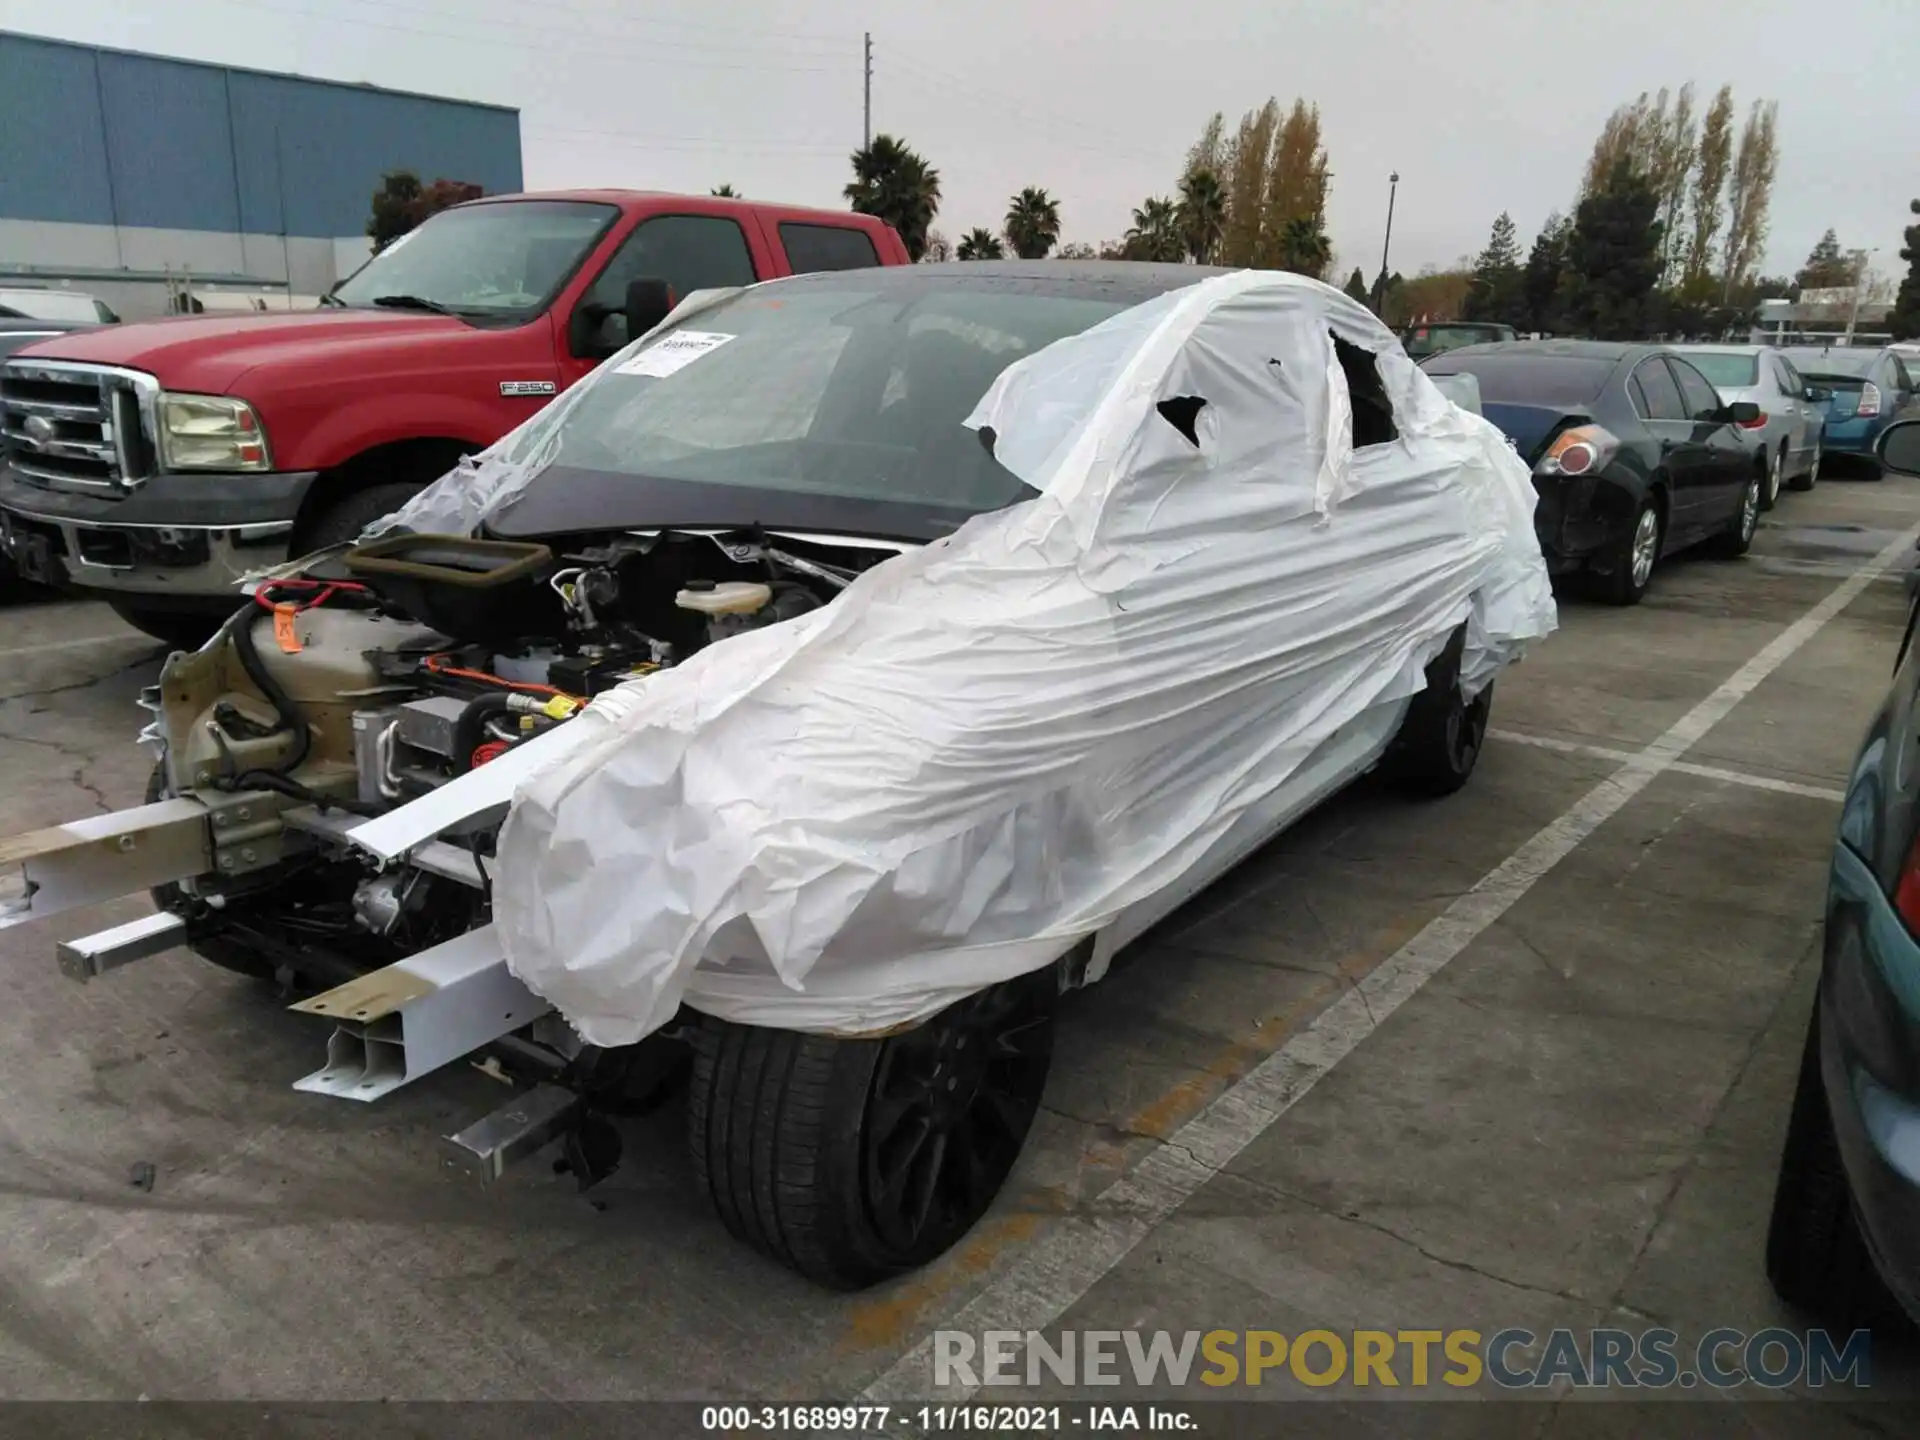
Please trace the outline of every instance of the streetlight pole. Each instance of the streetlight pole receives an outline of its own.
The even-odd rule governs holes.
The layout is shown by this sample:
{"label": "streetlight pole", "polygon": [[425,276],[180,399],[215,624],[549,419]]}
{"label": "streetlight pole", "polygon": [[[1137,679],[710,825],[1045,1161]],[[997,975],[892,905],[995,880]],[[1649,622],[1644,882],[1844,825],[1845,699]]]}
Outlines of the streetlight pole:
{"label": "streetlight pole", "polygon": [[1390,249],[1391,229],[1399,176],[1396,170],[1390,174],[1390,192],[1381,267],[1376,285],[1375,315],[1383,317],[1388,280],[1388,258]]}
{"label": "streetlight pole", "polygon": [[1874,249],[1860,249],[1853,252],[1856,261],[1849,318],[1843,343],[1850,346],[1853,342],[1861,301],[1862,290],[1865,284],[1870,256],[1878,250]]}

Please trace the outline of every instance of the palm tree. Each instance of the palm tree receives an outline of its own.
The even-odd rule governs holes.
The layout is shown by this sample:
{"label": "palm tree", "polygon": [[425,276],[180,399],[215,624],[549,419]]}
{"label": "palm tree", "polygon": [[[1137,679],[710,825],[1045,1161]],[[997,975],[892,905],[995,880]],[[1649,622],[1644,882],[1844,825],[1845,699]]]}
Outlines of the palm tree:
{"label": "palm tree", "polygon": [[1298,216],[1286,222],[1280,238],[1279,268],[1315,278],[1322,276],[1331,258],[1331,246],[1318,216]]}
{"label": "palm tree", "polygon": [[1001,240],[984,227],[976,227],[964,235],[960,241],[956,253],[956,258],[961,261],[982,260],[996,260],[1005,258],[1005,250]]}
{"label": "palm tree", "polygon": [[727,198],[745,198],[729,183],[723,183],[710,191],[711,196]]}
{"label": "palm tree", "polygon": [[1058,203],[1043,188],[1027,187],[1012,199],[1005,221],[1007,238],[1017,256],[1023,259],[1043,259],[1058,240],[1061,224]]}
{"label": "palm tree", "polygon": [[1181,181],[1178,208],[1179,227],[1187,258],[1198,264],[1208,264],[1215,254],[1225,227],[1226,213],[1226,195],[1218,175],[1210,168],[1202,167],[1189,172]]}
{"label": "palm tree", "polygon": [[1167,198],[1150,198],[1133,211],[1133,224],[1126,234],[1125,251],[1127,258],[1172,263],[1180,261],[1185,253],[1175,201]]}
{"label": "palm tree", "polygon": [[870,145],[850,156],[855,178],[843,192],[856,212],[877,216],[892,226],[900,235],[912,260],[919,261],[926,249],[928,232],[940,202],[940,180],[938,172],[899,139],[884,134],[875,136]]}

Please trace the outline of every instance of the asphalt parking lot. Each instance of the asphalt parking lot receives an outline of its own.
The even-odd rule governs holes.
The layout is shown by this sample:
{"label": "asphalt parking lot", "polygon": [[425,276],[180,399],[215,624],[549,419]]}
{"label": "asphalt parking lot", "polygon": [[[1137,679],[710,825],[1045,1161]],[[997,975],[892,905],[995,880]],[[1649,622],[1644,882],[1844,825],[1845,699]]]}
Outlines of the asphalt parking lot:
{"label": "asphalt parking lot", "polygon": [[[536,1164],[486,1194],[442,1170],[434,1139],[500,1101],[499,1084],[472,1069],[443,1073],[364,1109],[292,1092],[288,1083],[318,1065],[325,1033],[260,987],[177,953],[77,987],[54,970],[53,941],[140,914],[144,901],[0,932],[0,1378],[0,1393],[45,1398],[896,1398],[929,1393],[928,1336],[936,1329],[1458,1329],[1806,1327],[1772,1298],[1760,1266],[1767,1205],[1815,975],[1828,850],[1849,761],[1889,675],[1904,613],[1899,574],[1920,520],[1920,482],[1889,479],[1784,495],[1744,561],[1677,560],[1633,611],[1565,600],[1559,632],[1499,683],[1490,742],[1473,785],[1453,800],[1414,806],[1363,782],[1197,899],[1067,1010],[1045,1110],[1013,1188],[960,1248],[928,1271],[861,1296],[828,1295],[733,1244],[691,1190],[675,1104],[630,1127],[625,1167],[588,1199]],[[156,649],[94,605],[63,602],[0,611],[0,833],[138,802],[146,773],[133,698],[157,669]],[[1876,1395],[1913,1395],[1920,1370],[1904,1347],[1880,1345],[1872,1369]],[[1843,1403],[1809,1400],[1838,1426]]]}

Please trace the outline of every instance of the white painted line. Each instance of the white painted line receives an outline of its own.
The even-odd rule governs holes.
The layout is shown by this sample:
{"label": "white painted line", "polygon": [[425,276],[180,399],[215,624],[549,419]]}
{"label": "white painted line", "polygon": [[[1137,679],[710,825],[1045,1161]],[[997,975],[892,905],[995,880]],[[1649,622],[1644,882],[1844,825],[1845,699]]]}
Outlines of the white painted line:
{"label": "white painted line", "polygon": [[163,642],[131,630],[123,633],[105,636],[51,642],[0,650],[0,663],[15,660],[25,660],[56,653],[115,645],[137,644],[156,649],[164,648]]}
{"label": "white painted line", "polygon": [[[1843,803],[1846,793],[1839,789],[1782,780],[1749,772],[1687,762],[1676,762],[1668,768],[1677,773],[1774,792]],[[1603,746],[1493,728],[1488,728],[1488,738],[1564,753],[1577,754],[1621,762],[1632,760],[1633,752]]]}
{"label": "white painted line", "polygon": [[[1141,1163],[1093,1200],[1091,1216],[1064,1218],[1018,1254],[976,1295],[937,1327],[972,1332],[1045,1330],[1127,1257],[1148,1234],[1244,1151],[1433,977],[1581,843],[1718,724],[1735,706],[1857,597],[1883,568],[1910,555],[1920,533],[1919,525],[1889,545],[1778,636],[1674,724],[1537,833],[1297,1034],[1217,1097]],[[897,1404],[916,1398],[965,1399],[972,1387],[933,1387],[931,1333],[865,1388],[862,1401]]]}

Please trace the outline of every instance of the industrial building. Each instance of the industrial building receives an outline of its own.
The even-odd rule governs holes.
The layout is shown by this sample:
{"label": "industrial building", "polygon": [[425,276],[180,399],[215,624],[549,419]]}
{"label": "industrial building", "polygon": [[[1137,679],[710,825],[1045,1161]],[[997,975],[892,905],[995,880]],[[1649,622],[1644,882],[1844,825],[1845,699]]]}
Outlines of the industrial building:
{"label": "industrial building", "polygon": [[523,188],[517,109],[129,52],[0,31],[0,287],[63,286],[97,295],[128,320],[178,310],[310,304],[371,252],[365,232],[373,192],[387,171],[409,169],[428,182],[440,178],[476,183],[491,195]]}

